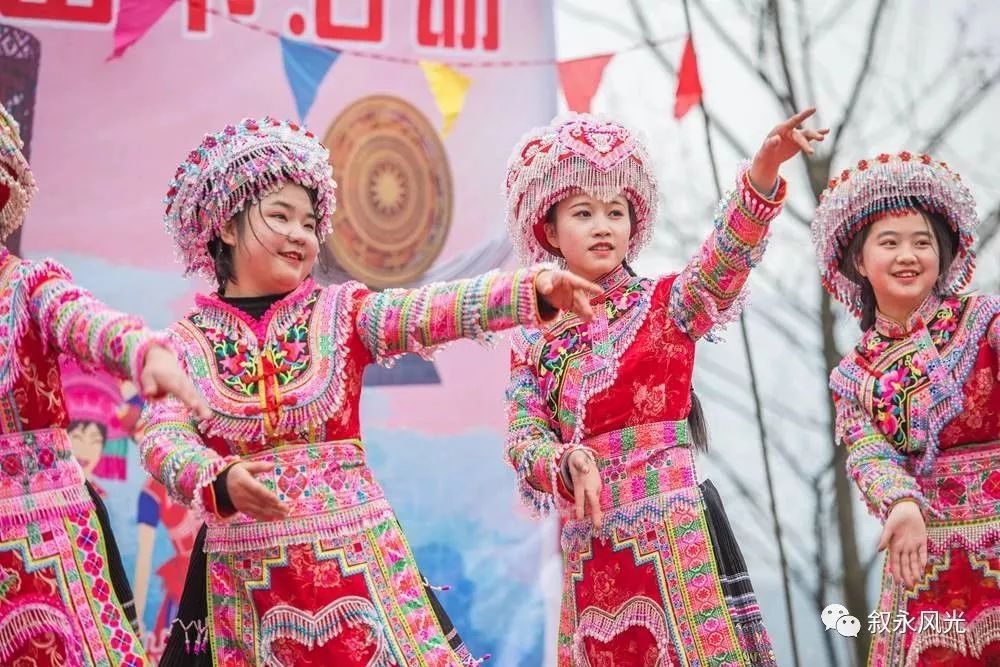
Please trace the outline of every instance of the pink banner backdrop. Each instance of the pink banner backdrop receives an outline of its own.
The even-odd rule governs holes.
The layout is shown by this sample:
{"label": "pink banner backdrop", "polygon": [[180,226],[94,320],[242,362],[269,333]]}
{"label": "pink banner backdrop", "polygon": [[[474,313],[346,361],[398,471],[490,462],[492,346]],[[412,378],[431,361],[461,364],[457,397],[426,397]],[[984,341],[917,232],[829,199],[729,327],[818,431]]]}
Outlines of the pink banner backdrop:
{"label": "pink banner backdrop", "polygon": [[[52,256],[70,266],[77,280],[116,307],[136,312],[160,327],[181,316],[203,284],[182,278],[162,222],[162,198],[175,167],[207,132],[249,115],[298,118],[319,136],[338,141],[333,149],[343,208],[345,233],[329,249],[325,276],[360,276],[382,284],[414,284],[436,277],[488,270],[506,259],[500,188],[507,155],[522,133],[554,115],[557,92],[551,3],[532,0],[295,0],[283,3],[248,0],[90,0],[0,0],[0,22],[38,38],[41,56],[34,90],[31,161],[41,188],[21,237],[21,253],[29,257]],[[548,537],[515,509],[512,474],[502,465],[503,395],[508,359],[505,345],[488,351],[470,343],[447,348],[432,364],[403,363],[400,369],[371,371],[362,415],[370,458],[392,498],[428,579],[452,587],[442,600],[474,652],[494,654],[493,665],[542,665],[545,613],[539,573],[553,563]],[[127,430],[134,425],[135,402],[127,386],[102,429],[79,427],[78,440],[87,457],[101,450],[114,461],[88,462],[105,495],[126,565],[140,595],[148,643],[155,652],[183,571],[189,526],[184,515],[142,474]],[[444,116],[458,101],[460,108],[443,138]],[[387,233],[372,220],[395,224]]]}

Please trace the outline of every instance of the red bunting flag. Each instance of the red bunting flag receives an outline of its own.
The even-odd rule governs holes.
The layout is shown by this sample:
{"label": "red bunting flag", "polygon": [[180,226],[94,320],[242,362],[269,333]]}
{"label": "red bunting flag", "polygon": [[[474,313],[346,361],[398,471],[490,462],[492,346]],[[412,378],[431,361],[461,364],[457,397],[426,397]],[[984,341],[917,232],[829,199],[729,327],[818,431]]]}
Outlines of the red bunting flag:
{"label": "red bunting flag", "polygon": [[585,58],[558,62],[557,67],[561,84],[568,107],[572,111],[584,113],[589,112],[592,99],[600,83],[604,69],[614,54],[604,54]]}
{"label": "red bunting flag", "polygon": [[690,33],[686,40],[678,74],[678,82],[676,91],[674,115],[675,119],[680,119],[694,106],[701,102],[703,92],[697,65],[697,61]]}

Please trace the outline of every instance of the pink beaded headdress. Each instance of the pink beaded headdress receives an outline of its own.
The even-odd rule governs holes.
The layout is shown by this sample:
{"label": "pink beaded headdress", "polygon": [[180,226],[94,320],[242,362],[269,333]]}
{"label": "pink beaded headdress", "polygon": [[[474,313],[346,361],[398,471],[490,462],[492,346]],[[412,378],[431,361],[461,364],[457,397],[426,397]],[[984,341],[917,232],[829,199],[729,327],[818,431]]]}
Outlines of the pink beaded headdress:
{"label": "pink beaded headdress", "polygon": [[941,277],[939,284],[944,293],[956,294],[970,282],[975,265],[974,249],[978,221],[974,198],[957,173],[953,172],[946,163],[935,161],[927,155],[917,155],[904,151],[897,155],[881,154],[870,160],[861,160],[855,169],[845,170],[838,177],[831,180],[827,189],[823,192],[811,227],[812,237],[824,286],[831,295],[846,305],[856,317],[861,314],[861,289],[841,271],[840,265],[845,251],[855,234],[866,225],[890,215],[903,215],[918,208],[942,216],[957,235],[958,242],[955,257],[948,272]]}
{"label": "pink beaded headdress", "polygon": [[22,224],[32,197],[36,190],[36,184],[29,166],[23,154],[23,144],[19,132],[19,125],[4,107],[0,104],[0,241],[4,240]]}
{"label": "pink beaded headdress", "polygon": [[213,261],[208,252],[207,244],[219,234],[224,223],[240,212],[249,203],[253,203],[290,182],[316,191],[315,205],[320,239],[329,233],[335,205],[335,187],[327,149],[310,132],[294,123],[265,117],[258,120],[245,119],[236,125],[228,125],[220,132],[206,135],[201,143],[177,169],[164,201],[166,208],[164,219],[167,231],[176,241],[178,259],[185,265],[185,274],[196,274],[214,280]]}
{"label": "pink beaded headdress", "polygon": [[546,240],[543,226],[548,210],[561,200],[577,192],[583,192],[605,201],[622,194],[629,200],[634,214],[633,227],[627,257],[631,262],[651,238],[658,207],[657,187],[646,149],[633,133],[618,122],[599,118],[588,114],[572,114],[554,119],[547,127],[533,129],[518,143],[509,160],[505,180],[507,226],[518,258],[526,265],[561,255]]}

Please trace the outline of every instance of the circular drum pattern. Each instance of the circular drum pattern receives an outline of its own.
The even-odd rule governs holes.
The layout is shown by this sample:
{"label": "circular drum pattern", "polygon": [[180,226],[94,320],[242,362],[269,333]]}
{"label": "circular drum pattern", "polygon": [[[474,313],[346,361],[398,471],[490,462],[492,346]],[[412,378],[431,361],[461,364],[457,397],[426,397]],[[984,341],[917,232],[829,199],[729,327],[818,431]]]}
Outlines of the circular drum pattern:
{"label": "circular drum pattern", "polygon": [[433,263],[441,251],[451,223],[452,207],[452,181],[445,151],[436,131],[418,109],[402,99],[386,95],[364,97],[350,105],[333,121],[323,141],[330,151],[334,176],[338,183],[337,208],[326,244],[335,261],[353,277],[373,287],[382,288],[408,284],[420,277]]}

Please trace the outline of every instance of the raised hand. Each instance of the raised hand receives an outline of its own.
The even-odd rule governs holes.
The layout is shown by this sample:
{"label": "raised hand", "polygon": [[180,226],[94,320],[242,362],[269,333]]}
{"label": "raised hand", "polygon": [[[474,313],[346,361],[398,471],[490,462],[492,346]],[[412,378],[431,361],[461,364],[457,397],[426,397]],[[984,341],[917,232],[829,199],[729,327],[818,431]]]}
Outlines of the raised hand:
{"label": "raised hand", "polygon": [[829,132],[828,128],[815,130],[799,126],[816,112],[816,108],[809,108],[794,115],[771,130],[753,159],[749,174],[752,185],[760,192],[766,194],[772,191],[777,181],[779,169],[782,163],[797,155],[800,151],[812,156],[814,152],[811,142],[822,142]]}

